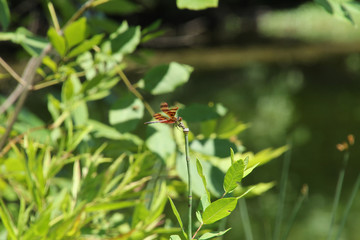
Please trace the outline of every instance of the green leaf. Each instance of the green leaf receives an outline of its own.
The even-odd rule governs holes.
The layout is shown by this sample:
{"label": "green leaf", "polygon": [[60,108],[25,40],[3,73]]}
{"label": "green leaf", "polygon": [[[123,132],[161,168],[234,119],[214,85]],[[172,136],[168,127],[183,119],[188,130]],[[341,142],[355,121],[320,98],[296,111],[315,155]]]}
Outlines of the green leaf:
{"label": "green leaf", "polygon": [[355,26],[356,24],[351,14],[346,7],[342,4],[341,3],[340,7],[344,17],[349,21]]}
{"label": "green leaf", "polygon": [[141,11],[142,9],[141,5],[128,0],[109,0],[95,7],[97,9],[106,13],[111,14],[123,15],[135,13]]}
{"label": "green leaf", "polygon": [[328,13],[333,14],[333,12],[334,12],[332,7],[328,0],[315,0],[315,2],[322,6]]}
{"label": "green leaf", "polygon": [[231,164],[234,164],[235,162],[234,156],[234,152],[232,148],[230,146],[230,152]]}
{"label": "green leaf", "polygon": [[104,36],[104,34],[100,34],[93,36],[91,39],[83,41],[83,42],[71,50],[67,56],[70,57],[68,58],[74,57],[87,51],[91,49],[92,49],[92,47],[99,44]]}
{"label": "green leaf", "polygon": [[60,55],[60,56],[64,56],[65,54],[66,49],[65,40],[63,36],[59,35],[55,29],[56,28],[50,27],[47,33],[49,40],[52,45]]}
{"label": "green leaf", "polygon": [[11,218],[9,210],[6,206],[1,197],[0,200],[0,216],[2,224],[3,224],[7,231],[11,239],[16,240],[17,238],[15,233],[17,230],[15,227],[13,220]]}
{"label": "green leaf", "polygon": [[[197,159],[196,158],[196,163],[197,171],[202,180],[206,194],[208,203],[212,202],[211,201],[211,197],[210,193],[207,188],[207,182],[205,176],[204,177],[202,166],[199,160]],[[208,206],[206,205],[205,207],[203,203],[204,208],[202,209],[204,209]]]}
{"label": "green leaf", "polygon": [[217,139],[209,138],[211,139],[196,140],[192,141],[190,145],[190,148],[195,151],[206,155],[212,156],[216,156],[222,158],[228,157],[228,149],[230,145],[232,148],[236,149],[236,145],[228,140],[228,139]]}
{"label": "green leaf", "polygon": [[111,45],[112,53],[117,53],[128,54],[133,52],[136,48],[140,42],[141,37],[141,33],[139,25],[138,27],[131,27],[126,30],[120,34],[117,35],[111,39]]}
{"label": "green leaf", "polygon": [[284,146],[276,149],[268,148],[261,151],[255,154],[255,156],[249,159],[249,164],[248,162],[247,168],[250,168],[258,164],[259,164],[259,166],[264,164],[268,162],[273,159],[278,157],[288,150],[288,146]]}
{"label": "green leaf", "polygon": [[[196,215],[197,219],[200,223],[203,223],[202,217],[200,211],[196,211]],[[204,209],[205,209],[205,208],[204,207]]]}
{"label": "green leaf", "polygon": [[148,26],[146,27],[142,30],[142,34],[144,35],[148,33],[156,30],[160,27],[161,23],[161,19],[159,19],[155,21]]}
{"label": "green leaf", "polygon": [[45,39],[41,37],[36,36],[31,32],[25,28],[24,27],[20,27],[18,28],[17,28],[16,32],[13,36],[12,40],[13,42],[21,45],[29,54],[33,56],[37,56],[41,53],[48,43],[49,42]]}
{"label": "green leaf", "polygon": [[181,240],[180,236],[178,235],[171,235],[170,238],[170,240]]}
{"label": "green leaf", "polygon": [[233,197],[229,197],[231,198],[223,198],[216,201],[210,204],[204,211],[202,216],[204,224],[210,224],[222,219],[229,215],[236,208],[237,202],[237,198]]}
{"label": "green leaf", "polygon": [[[224,173],[218,168],[213,165],[208,161],[204,161],[200,160],[203,170],[203,174],[207,180],[207,190],[211,192],[214,196],[219,197],[223,194],[223,185],[222,183],[224,178]],[[207,196],[205,188],[201,178],[196,170],[196,165],[195,161],[191,160],[190,163],[190,170],[191,178],[193,179],[192,183],[193,193],[200,197],[204,195]],[[185,182],[187,182],[187,170],[185,156],[186,155],[178,154],[176,160],[176,169],[181,179]]]}
{"label": "green leaf", "polygon": [[215,106],[210,106],[203,104],[192,104],[184,108],[179,110],[179,116],[180,116],[188,122],[201,122],[216,119],[220,117]]}
{"label": "green leaf", "polygon": [[10,11],[6,0],[0,0],[0,23],[2,26],[4,31],[6,31],[10,22]]}
{"label": "green leaf", "polygon": [[246,168],[245,172],[244,170],[244,174],[243,178],[244,178],[252,172],[259,164],[258,162],[257,164],[249,168]]}
{"label": "green leaf", "polygon": [[165,159],[175,152],[176,146],[172,136],[171,130],[172,129],[167,126],[163,124],[153,124],[148,126],[147,133],[147,139],[145,143],[148,148],[148,149],[157,154],[163,159]]}
{"label": "green leaf", "polygon": [[209,8],[214,8],[218,6],[218,0],[178,0],[176,1],[178,9],[184,9],[197,10],[201,10]]}
{"label": "green leaf", "polygon": [[199,239],[200,240],[205,240],[221,236],[223,235],[231,229],[232,228],[229,228],[223,231],[214,232],[208,233],[203,234]]}
{"label": "green leaf", "polygon": [[228,193],[232,192],[238,185],[241,181],[243,177],[245,165],[243,160],[241,159],[232,164],[228,170],[225,175],[223,186],[225,192]]}
{"label": "green leaf", "polygon": [[114,128],[100,122],[93,120],[89,119],[87,123],[87,124],[92,126],[92,130],[94,133],[96,138],[100,138],[102,137],[114,140],[125,140],[130,141],[134,144],[138,146],[142,144],[143,144],[143,142],[138,136],[128,133],[123,134],[119,132]]}
{"label": "green leaf", "polygon": [[52,117],[53,121],[56,121],[60,115],[61,108],[61,104],[59,100],[54,97],[53,95],[49,94],[48,97],[47,106],[50,113]]}
{"label": "green leaf", "polygon": [[49,57],[50,56],[46,56],[42,59],[42,63],[54,72],[58,71],[57,70],[57,66],[56,62]]}
{"label": "green leaf", "polygon": [[183,224],[179,213],[177,210],[175,205],[170,197],[168,197],[170,203],[172,208],[172,210],[174,214],[177,219],[177,220],[186,239],[188,239],[188,237],[184,230]]}
{"label": "green leaf", "polygon": [[193,71],[193,68],[187,65],[181,64],[175,62],[171,62],[170,64],[165,65],[161,65],[153,68],[148,72],[147,72],[142,81],[144,82],[144,89],[150,92],[155,95],[157,95],[171,92],[179,86],[183,85],[189,80],[191,72]]}
{"label": "green leaf", "polygon": [[86,19],[87,18],[83,17],[78,20],[73,22],[65,28],[64,32],[64,36],[66,41],[66,47],[67,49],[71,49],[74,46],[84,41],[87,37],[87,30]]}
{"label": "green leaf", "polygon": [[233,194],[233,195],[238,196],[238,198],[244,197],[246,195],[247,198],[261,195],[262,194],[270,189],[275,186],[275,182],[270,182],[266,183],[259,183],[257,184],[244,187],[239,190],[235,190]]}
{"label": "green leaf", "polygon": [[119,210],[120,209],[132,207],[139,203],[135,202],[137,201],[121,201],[117,202],[108,202],[89,204],[85,209],[86,212],[90,212],[107,211]]}
{"label": "green leaf", "polygon": [[74,96],[75,92],[73,82],[69,80],[68,80],[63,84],[61,93],[62,97],[62,101],[66,103],[67,102],[71,101]]}
{"label": "green leaf", "polygon": [[220,138],[229,138],[237,135],[243,131],[248,128],[249,125],[248,124],[244,124],[236,120],[235,116],[231,113],[229,113],[219,120],[219,122],[218,126],[216,130],[217,136]]}
{"label": "green leaf", "polygon": [[128,132],[136,128],[137,124],[138,124],[140,119],[142,119],[144,111],[144,106],[141,100],[137,98],[132,94],[128,94],[118,100],[113,104],[109,113],[109,121],[111,125],[115,126],[115,128],[121,132]]}

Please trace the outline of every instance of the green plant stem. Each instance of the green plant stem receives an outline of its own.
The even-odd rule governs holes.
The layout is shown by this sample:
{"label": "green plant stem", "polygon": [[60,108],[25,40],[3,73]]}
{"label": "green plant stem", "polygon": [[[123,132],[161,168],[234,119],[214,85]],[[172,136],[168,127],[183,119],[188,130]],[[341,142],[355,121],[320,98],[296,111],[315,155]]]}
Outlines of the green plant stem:
{"label": "green plant stem", "polygon": [[245,238],[247,240],[253,240],[253,238],[250,221],[248,213],[247,208],[246,202],[244,198],[240,198],[239,201],[239,206],[240,214],[242,222],[243,228],[244,228]]}
{"label": "green plant stem", "polygon": [[340,171],[339,177],[337,183],[335,195],[332,209],[331,220],[327,238],[327,240],[329,240],[331,239],[331,235],[333,228],[334,223],[338,205],[339,205],[339,201],[341,194],[343,182],[345,174],[345,168],[346,168],[349,157],[349,151],[346,151],[344,154],[343,162],[342,167]]}
{"label": "green plant stem", "polygon": [[304,185],[302,189],[301,194],[298,199],[294,208],[290,216],[290,218],[288,222],[287,227],[285,230],[282,240],[286,240],[287,239],[295,219],[299,211],[299,210],[308,194],[308,189],[307,185]]}
{"label": "green plant stem", "polygon": [[291,156],[291,148],[290,148],[285,155],[282,169],[282,173],[280,183],[280,192],[278,202],[278,206],[276,218],[275,223],[275,227],[274,231],[273,240],[275,240],[279,239],[283,217],[283,211],[285,202],[286,190],[287,183]]}
{"label": "green plant stem", "polygon": [[186,159],[188,178],[188,237],[191,238],[192,236],[192,187],[191,180],[190,165],[189,148],[189,144],[188,137],[189,129],[187,128],[183,128],[184,135],[185,139],[185,149]]}
{"label": "green plant stem", "polygon": [[359,174],[356,181],[352,192],[349,200],[346,206],[345,212],[341,222],[340,227],[337,234],[335,240],[340,239],[340,238],[342,231],[344,228],[348,215],[357,193],[358,193],[360,186],[360,174]]}

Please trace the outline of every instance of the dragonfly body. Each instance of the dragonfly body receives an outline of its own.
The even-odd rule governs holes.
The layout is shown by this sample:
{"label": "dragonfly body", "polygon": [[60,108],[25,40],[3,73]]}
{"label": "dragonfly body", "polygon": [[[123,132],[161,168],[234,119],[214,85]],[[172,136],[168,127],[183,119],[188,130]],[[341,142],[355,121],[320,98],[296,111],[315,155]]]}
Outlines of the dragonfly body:
{"label": "dragonfly body", "polygon": [[162,102],[160,106],[161,111],[167,116],[165,116],[160,113],[158,113],[154,114],[154,118],[158,121],[153,121],[145,122],[145,124],[162,123],[170,124],[179,123],[182,119],[181,117],[177,117],[175,116],[178,109],[178,107],[172,107],[170,110],[167,103],[166,102]]}

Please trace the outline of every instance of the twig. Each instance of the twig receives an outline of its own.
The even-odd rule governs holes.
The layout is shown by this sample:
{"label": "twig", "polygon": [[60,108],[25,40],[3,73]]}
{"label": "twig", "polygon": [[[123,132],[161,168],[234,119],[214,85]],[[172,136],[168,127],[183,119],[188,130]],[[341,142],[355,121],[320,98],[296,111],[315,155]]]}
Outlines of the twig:
{"label": "twig", "polygon": [[130,91],[138,98],[143,102],[145,107],[148,111],[151,114],[149,115],[154,115],[154,112],[150,105],[145,101],[143,97],[133,86],[124,73],[119,67],[117,70],[117,72],[122,79],[125,84],[129,90]]}
{"label": "twig", "polygon": [[11,68],[0,56],[0,64],[10,75],[22,85],[25,86],[26,84],[26,82]]}
{"label": "twig", "polygon": [[95,1],[93,0],[88,0],[88,1],[84,3],[81,7],[68,21],[63,28],[64,29],[71,23],[78,19],[87,9],[91,7],[92,3]]}
{"label": "twig", "polygon": [[195,237],[199,231],[202,227],[203,226],[203,222],[202,221],[200,225],[194,234],[191,239],[195,239]]}
{"label": "twig", "polygon": [[34,80],[36,72],[36,70],[40,65],[44,56],[51,50],[51,46],[49,43],[43,50],[41,54],[37,57],[32,57],[28,63],[24,71],[23,76],[24,81],[25,79],[26,85],[23,87],[21,95],[16,105],[14,113],[12,115],[9,120],[8,125],[5,132],[0,141],[0,149],[2,149],[8,137],[17,118],[20,111],[24,104],[31,86]]}

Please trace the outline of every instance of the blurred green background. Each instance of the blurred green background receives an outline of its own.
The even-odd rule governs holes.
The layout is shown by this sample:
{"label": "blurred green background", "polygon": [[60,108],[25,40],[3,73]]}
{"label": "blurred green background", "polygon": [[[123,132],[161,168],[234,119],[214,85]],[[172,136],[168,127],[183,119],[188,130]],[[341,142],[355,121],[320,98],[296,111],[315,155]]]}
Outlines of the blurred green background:
{"label": "blurred green background", "polygon": [[[146,66],[173,61],[191,65],[195,68],[191,81],[179,90],[163,99],[150,99],[154,102],[166,101],[186,104],[195,103],[221,102],[243,122],[251,123],[251,127],[239,136],[246,148],[255,152],[268,147],[279,147],[291,141],[291,161],[287,193],[285,219],[293,207],[302,185],[306,183],[309,187],[309,196],[302,209],[288,239],[324,239],[329,228],[332,202],[343,156],[334,146],[338,143],[344,141],[349,133],[355,134],[355,142],[360,135],[360,29],[355,25],[360,23],[360,14],[353,14],[354,24],[343,18],[329,14],[320,6],[311,1],[220,1],[219,8],[200,11],[177,10],[175,1],[161,0],[136,1],[132,8],[120,15],[120,11],[109,12],[115,25],[125,19],[131,24],[146,25],[161,18],[164,35],[143,45],[138,54],[139,58],[128,59],[131,70],[128,77],[135,81],[141,78]],[[247,200],[254,239],[271,239],[277,207],[278,189],[276,187],[260,197]],[[10,29],[24,24],[29,30],[38,34],[44,34],[48,27],[42,25],[46,16],[41,10],[41,1],[35,1],[32,5],[23,1],[13,0],[9,2],[14,22]],[[343,192],[340,200],[343,207],[347,201],[360,167],[358,142],[351,150],[350,159],[346,172]],[[245,180],[247,185],[261,181],[280,181],[282,162],[282,157],[257,170]],[[0,42],[0,55],[20,72],[28,57],[16,45],[6,42]],[[360,197],[358,196],[350,214],[342,239],[358,239],[360,220]],[[45,106],[45,91],[31,95],[26,106],[45,120],[50,118]],[[232,214],[229,221],[233,229],[223,239],[236,239],[244,234],[239,224],[239,214]],[[0,80],[2,96],[7,96],[16,83],[6,78]],[[95,27],[97,16],[89,14],[88,18],[93,19]],[[75,6],[80,3],[76,1],[69,1]],[[340,206],[338,218],[344,210]],[[52,91],[60,90],[55,87]]]}

